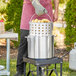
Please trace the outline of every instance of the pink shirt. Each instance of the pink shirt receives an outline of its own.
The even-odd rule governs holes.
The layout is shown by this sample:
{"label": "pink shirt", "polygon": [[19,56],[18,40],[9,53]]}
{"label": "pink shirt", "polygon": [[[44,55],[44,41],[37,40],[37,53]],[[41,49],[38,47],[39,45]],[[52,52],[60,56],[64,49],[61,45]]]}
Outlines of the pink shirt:
{"label": "pink shirt", "polygon": [[[29,22],[31,18],[33,15],[34,13],[35,15],[35,12],[34,8],[31,3],[30,0],[24,0],[26,3],[23,4],[23,8],[22,12],[21,21],[20,29],[29,30]],[[51,16],[53,22],[53,16],[52,7],[51,0],[40,0],[40,2],[43,6],[44,7],[47,9],[49,16]],[[36,16],[33,17],[33,19],[37,18],[38,19],[44,19],[45,18],[50,20],[50,18],[45,14],[41,16],[34,15]]]}

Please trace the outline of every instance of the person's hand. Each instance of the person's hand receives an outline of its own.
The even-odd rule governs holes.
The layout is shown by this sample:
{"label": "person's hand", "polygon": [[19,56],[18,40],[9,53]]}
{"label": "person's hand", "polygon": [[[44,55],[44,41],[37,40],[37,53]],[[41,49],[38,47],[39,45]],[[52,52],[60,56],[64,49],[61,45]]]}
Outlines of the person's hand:
{"label": "person's hand", "polygon": [[58,11],[56,9],[53,16],[54,20],[54,22],[58,20]]}

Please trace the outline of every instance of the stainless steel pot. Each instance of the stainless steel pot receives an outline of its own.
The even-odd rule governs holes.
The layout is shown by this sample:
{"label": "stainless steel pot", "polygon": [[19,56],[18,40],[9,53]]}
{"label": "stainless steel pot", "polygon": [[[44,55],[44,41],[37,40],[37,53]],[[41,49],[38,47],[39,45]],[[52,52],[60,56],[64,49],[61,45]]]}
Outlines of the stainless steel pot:
{"label": "stainless steel pot", "polygon": [[54,36],[53,35],[51,36],[42,36],[44,37],[40,36],[30,36],[30,34],[27,38],[28,42],[28,57],[31,58],[40,59],[42,59],[46,58],[44,59],[48,58],[52,58],[54,55]]}

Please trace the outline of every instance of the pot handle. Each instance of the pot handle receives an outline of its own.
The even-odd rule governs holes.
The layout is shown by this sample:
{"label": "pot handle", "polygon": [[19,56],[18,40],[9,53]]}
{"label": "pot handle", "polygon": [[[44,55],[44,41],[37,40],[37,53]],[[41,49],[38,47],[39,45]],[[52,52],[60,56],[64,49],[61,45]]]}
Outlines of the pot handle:
{"label": "pot handle", "polygon": [[[50,18],[51,22],[53,22],[50,15],[49,14],[45,14]],[[31,22],[33,18],[36,14],[33,14],[33,15],[30,20],[30,22]]]}

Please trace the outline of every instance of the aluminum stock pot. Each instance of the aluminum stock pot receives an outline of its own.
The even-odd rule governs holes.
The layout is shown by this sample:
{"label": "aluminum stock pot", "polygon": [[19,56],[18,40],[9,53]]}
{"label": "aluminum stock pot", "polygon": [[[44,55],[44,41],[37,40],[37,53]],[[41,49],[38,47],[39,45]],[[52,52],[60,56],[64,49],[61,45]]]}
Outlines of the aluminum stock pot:
{"label": "aluminum stock pot", "polygon": [[54,55],[54,36],[53,35],[51,36],[45,36],[47,37],[43,36],[45,37],[35,36],[29,36],[27,37],[28,43],[28,57],[30,58],[41,59],[48,58],[52,58]]}
{"label": "aluminum stock pot", "polygon": [[[26,36],[28,43],[28,56],[29,58],[40,59],[52,58],[54,55],[54,36],[52,34],[53,26],[53,22],[52,21],[48,22],[49,23],[45,22],[47,23],[41,22],[33,22],[31,21],[32,19],[35,15],[35,13],[30,20],[29,24],[30,26],[29,34],[27,38]],[[51,18],[51,17],[47,14],[47,17],[48,15],[51,21]]]}

